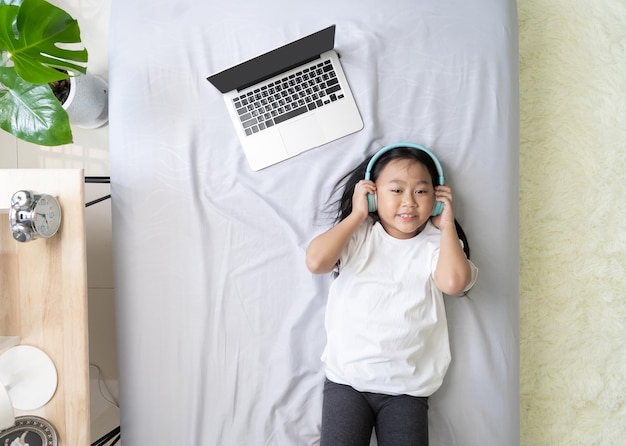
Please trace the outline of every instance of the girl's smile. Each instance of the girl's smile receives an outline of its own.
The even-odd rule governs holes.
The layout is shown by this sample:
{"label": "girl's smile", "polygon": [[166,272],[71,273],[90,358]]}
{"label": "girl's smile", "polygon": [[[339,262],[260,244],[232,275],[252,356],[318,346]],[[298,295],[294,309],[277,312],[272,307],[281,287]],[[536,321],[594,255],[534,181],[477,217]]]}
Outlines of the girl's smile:
{"label": "girl's smile", "polygon": [[413,214],[399,214],[398,217],[403,220],[407,221],[411,221],[418,217],[417,216]]}

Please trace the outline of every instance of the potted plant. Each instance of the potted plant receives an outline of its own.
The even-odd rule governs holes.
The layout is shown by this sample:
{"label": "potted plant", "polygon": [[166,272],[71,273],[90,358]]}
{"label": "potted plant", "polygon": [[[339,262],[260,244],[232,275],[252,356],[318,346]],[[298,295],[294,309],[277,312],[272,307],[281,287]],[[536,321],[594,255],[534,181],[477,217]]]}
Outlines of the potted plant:
{"label": "potted plant", "polygon": [[72,135],[68,113],[54,94],[50,84],[66,79],[85,74],[88,54],[81,41],[78,22],[63,10],[43,0],[0,0],[0,52],[2,57],[0,61],[0,127],[18,138],[32,143],[49,146],[72,143]]}

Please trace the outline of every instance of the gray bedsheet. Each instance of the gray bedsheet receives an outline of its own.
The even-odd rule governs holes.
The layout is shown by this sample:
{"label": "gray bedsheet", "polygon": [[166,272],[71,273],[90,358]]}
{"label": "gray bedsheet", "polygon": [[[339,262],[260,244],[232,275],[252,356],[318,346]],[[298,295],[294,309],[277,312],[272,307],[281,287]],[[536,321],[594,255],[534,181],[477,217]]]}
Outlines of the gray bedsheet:
{"label": "gray bedsheet", "polygon": [[[467,298],[446,297],[453,361],[442,388],[430,400],[431,445],[455,446],[519,445],[518,232],[518,63],[516,3],[512,0],[457,0],[317,1],[313,11],[288,1],[244,2],[131,0],[113,2],[110,21],[110,148],[121,411],[124,445],[314,445],[319,437],[323,372],[320,356],[325,340],[323,316],[330,277],[310,275],[303,262],[306,243],[331,223],[325,211],[333,183],[375,149],[400,140],[426,145],[438,155],[455,194],[456,212],[470,240],[473,260],[480,270],[480,279]],[[249,170],[220,95],[205,79],[208,75],[329,25],[337,24],[336,46],[364,121],[364,130],[256,173]]]}

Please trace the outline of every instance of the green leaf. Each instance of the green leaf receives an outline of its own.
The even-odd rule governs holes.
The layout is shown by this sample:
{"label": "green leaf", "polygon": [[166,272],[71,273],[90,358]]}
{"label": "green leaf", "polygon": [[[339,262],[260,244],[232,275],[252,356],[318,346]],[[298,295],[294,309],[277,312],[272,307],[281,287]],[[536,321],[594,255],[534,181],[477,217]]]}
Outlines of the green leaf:
{"label": "green leaf", "polygon": [[13,67],[0,67],[0,82],[7,89],[0,89],[0,128],[23,140],[39,145],[54,146],[72,143],[72,134],[68,115],[55,96],[48,84],[40,85],[29,83],[20,78]]}
{"label": "green leaf", "polygon": [[10,5],[0,5],[0,48],[8,53],[8,57],[12,60],[18,75],[28,82],[36,84],[46,84],[53,81],[69,77],[58,70],[65,70],[71,73],[85,73],[88,56],[87,50],[82,47],[78,22],[63,10],[43,0],[24,0],[20,6]]}

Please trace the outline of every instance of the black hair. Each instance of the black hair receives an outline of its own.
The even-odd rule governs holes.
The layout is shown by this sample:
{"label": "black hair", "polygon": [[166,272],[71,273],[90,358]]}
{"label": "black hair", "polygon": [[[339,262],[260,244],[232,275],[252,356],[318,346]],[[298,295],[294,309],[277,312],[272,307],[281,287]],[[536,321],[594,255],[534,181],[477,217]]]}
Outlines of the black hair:
{"label": "black hair", "polygon": [[[434,188],[439,185],[439,174],[436,164],[430,155],[422,150],[406,147],[397,147],[387,151],[380,156],[371,169],[370,174],[370,180],[375,182],[383,168],[390,162],[398,159],[415,161],[425,166],[430,174]],[[352,211],[352,199],[355,187],[358,182],[365,178],[367,167],[374,154],[362,162],[338,181],[333,188],[334,194],[342,190],[341,196],[332,205],[336,210],[336,224],[349,216]],[[464,231],[455,218],[455,227],[459,238],[463,243],[463,249],[468,259],[470,256],[470,250],[468,241]],[[375,221],[380,221],[377,212],[370,212],[370,217]]]}

